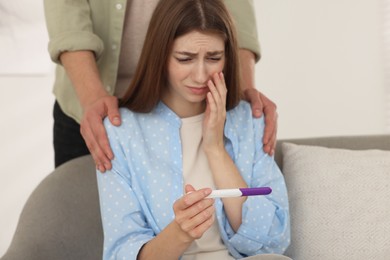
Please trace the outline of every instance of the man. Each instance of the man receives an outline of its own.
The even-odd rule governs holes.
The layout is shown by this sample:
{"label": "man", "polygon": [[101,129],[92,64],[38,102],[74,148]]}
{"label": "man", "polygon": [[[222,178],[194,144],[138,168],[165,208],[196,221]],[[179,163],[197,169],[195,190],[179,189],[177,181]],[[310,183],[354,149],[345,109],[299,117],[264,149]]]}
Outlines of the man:
{"label": "man", "polygon": [[[113,156],[102,121],[107,116],[114,125],[118,126],[121,122],[118,110],[118,100],[130,82],[140,54],[150,18],[158,0],[121,0],[111,1],[89,0],[72,1],[60,0],[56,1],[44,0],[46,21],[50,39],[49,46],[49,52],[53,61],[57,63],[54,91],[56,98],[54,109],[54,137],[55,163],[56,167],[69,160],[86,154],[90,152],[98,169],[102,172],[111,168],[111,160]],[[262,94],[256,90],[254,83],[254,64],[260,57],[260,48],[258,42],[255,14],[252,0],[224,0],[232,15],[237,27],[240,47],[240,57],[242,84],[246,98],[250,101],[254,117],[259,117],[264,112],[266,120],[266,127],[263,141],[264,145],[264,151],[272,155],[276,144],[276,124],[277,116],[275,104]]]}

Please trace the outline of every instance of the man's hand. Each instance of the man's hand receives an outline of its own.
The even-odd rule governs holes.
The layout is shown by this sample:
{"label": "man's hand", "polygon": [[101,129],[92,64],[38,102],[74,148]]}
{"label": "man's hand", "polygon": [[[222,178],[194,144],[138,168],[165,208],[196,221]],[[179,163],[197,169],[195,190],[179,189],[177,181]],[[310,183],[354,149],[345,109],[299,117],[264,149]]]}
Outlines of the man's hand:
{"label": "man's hand", "polygon": [[80,131],[95,162],[97,168],[102,172],[112,168],[111,161],[113,158],[113,153],[110,147],[105,129],[103,125],[103,120],[107,115],[114,126],[120,126],[121,122],[118,107],[118,101],[116,97],[110,95],[105,89],[99,75],[99,71],[96,62],[94,53],[91,51],[70,51],[68,52],[63,52],[60,57],[61,62],[72,82],[83,110],[83,116],[80,123]]}
{"label": "man's hand", "polygon": [[241,71],[241,84],[246,100],[251,104],[253,116],[259,118],[264,112],[265,120],[265,130],[263,140],[263,150],[270,155],[274,154],[276,144],[277,124],[277,118],[276,105],[270,100],[256,89],[254,80],[255,66],[255,55],[251,51],[244,49],[240,49],[239,54],[240,63]]}
{"label": "man's hand", "polygon": [[80,124],[80,131],[92,156],[99,171],[104,172],[112,167],[111,161],[114,156],[109,144],[108,138],[103,123],[104,118],[108,116],[111,123],[116,126],[120,126],[121,122],[118,106],[118,101],[116,97],[108,95],[101,97],[89,105],[84,110],[84,114]]}
{"label": "man's hand", "polygon": [[253,88],[248,88],[244,90],[244,94],[247,101],[250,102],[252,109],[252,113],[254,117],[260,117],[264,112],[265,122],[265,129],[263,139],[263,150],[270,155],[274,154],[276,144],[277,126],[277,118],[278,116],[276,110],[276,105],[264,95],[260,92]]}

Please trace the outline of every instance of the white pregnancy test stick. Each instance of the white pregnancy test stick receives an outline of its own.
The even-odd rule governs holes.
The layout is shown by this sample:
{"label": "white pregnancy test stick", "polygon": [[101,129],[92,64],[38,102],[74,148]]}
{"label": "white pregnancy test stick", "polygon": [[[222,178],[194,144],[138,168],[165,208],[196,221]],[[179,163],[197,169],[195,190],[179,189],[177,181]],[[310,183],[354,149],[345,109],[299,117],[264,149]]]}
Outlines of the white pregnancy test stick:
{"label": "white pregnancy test stick", "polygon": [[257,187],[255,188],[247,188],[229,189],[213,190],[209,196],[206,197],[209,198],[224,198],[233,197],[250,196],[263,195],[267,195],[271,193],[273,190],[269,187]]}

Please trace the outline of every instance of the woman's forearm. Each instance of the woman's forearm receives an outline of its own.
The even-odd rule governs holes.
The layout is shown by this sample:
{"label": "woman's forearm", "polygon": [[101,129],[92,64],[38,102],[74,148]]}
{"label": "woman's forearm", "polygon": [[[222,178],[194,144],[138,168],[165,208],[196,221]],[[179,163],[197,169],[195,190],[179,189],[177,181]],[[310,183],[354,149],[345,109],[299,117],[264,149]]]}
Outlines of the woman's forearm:
{"label": "woman's forearm", "polygon": [[193,242],[187,238],[180,235],[180,229],[176,222],[172,221],[166,228],[161,231],[158,235],[143,246],[139,253],[137,257],[138,260],[167,260],[178,259],[186,250],[190,245]]}
{"label": "woman's forearm", "polygon": [[[214,151],[210,151],[206,152],[209,164],[212,172],[215,185],[219,189],[223,189],[240,188],[247,187],[247,185],[242,177],[239,172],[233,161],[228,154],[224,148]],[[242,206],[246,199],[246,197],[240,197],[238,198],[226,198],[222,199],[224,205],[224,209],[230,224],[235,232],[240,226],[242,222]]]}

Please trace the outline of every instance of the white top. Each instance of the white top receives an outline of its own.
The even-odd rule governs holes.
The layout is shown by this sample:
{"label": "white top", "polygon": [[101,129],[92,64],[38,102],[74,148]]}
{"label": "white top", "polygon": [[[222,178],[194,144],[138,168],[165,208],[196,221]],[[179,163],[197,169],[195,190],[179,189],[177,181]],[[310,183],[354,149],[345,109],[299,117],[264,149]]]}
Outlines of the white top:
{"label": "white top", "polygon": [[[182,144],[183,158],[183,172],[184,184],[191,184],[195,189],[199,189],[207,187],[215,189],[214,183],[205,152],[202,148],[202,125],[204,114],[199,115],[187,118],[182,118],[182,123],[180,131]],[[222,241],[218,227],[217,220],[214,223],[204,234],[200,239],[194,241],[184,254],[182,258],[184,260],[211,259],[215,260],[222,259],[226,260],[235,258],[230,256],[226,247]]]}

